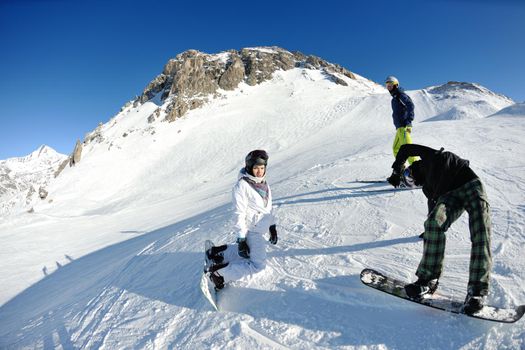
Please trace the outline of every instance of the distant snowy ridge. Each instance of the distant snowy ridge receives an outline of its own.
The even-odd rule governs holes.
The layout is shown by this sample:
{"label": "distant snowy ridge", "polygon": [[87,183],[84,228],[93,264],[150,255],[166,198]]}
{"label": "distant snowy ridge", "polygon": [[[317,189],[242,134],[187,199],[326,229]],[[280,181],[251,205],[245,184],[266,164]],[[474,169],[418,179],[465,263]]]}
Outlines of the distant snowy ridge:
{"label": "distant snowy ridge", "polygon": [[464,82],[451,81],[447,83],[442,85],[430,87],[423,89],[432,94],[439,95],[441,99],[445,99],[452,98],[452,99],[459,98],[465,94],[468,91],[479,94],[481,96],[493,96],[511,103],[514,102],[510,98],[504,95],[495,93],[488,89],[478,84],[474,83]]}
{"label": "distant snowy ridge", "polygon": [[29,209],[37,199],[45,196],[45,189],[54,176],[60,164],[67,159],[67,156],[60,154],[48,146],[43,145],[30,154],[24,157],[11,158],[0,161],[0,217],[1,217],[13,211]]}
{"label": "distant snowy ridge", "polygon": [[48,167],[53,165],[58,160],[62,160],[65,156],[57,152],[52,148],[46,145],[43,145],[28,155],[21,157],[15,157],[4,160],[0,160],[0,164],[7,165],[13,170],[19,169],[23,170],[27,170],[27,164],[31,164],[32,169],[36,171],[48,168]]}
{"label": "distant snowy ridge", "polygon": [[510,105],[515,104],[513,100],[501,94],[497,94],[482,86],[474,83],[460,82],[456,82],[452,81],[442,85],[429,87],[421,90],[414,91],[416,110],[416,118],[430,122],[433,121],[454,120],[477,119],[486,117]]}

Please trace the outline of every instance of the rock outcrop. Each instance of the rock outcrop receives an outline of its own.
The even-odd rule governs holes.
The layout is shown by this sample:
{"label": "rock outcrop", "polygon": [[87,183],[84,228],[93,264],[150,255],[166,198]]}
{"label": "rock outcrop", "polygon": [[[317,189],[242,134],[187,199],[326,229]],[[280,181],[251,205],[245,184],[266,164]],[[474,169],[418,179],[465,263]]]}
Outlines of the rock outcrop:
{"label": "rock outcrop", "polygon": [[77,141],[74,150],[69,159],[69,165],[72,166],[80,162],[82,151],[83,147],[81,142],[78,139]]}
{"label": "rock outcrop", "polygon": [[234,90],[244,79],[246,72],[245,67],[241,58],[241,57],[235,54],[232,54],[231,61],[225,70],[224,74],[221,75],[218,82],[219,87],[225,90]]}
{"label": "rock outcrop", "polygon": [[[160,95],[161,102],[170,101],[166,109],[166,121],[173,121],[182,116],[190,110],[200,107],[212,98],[217,96],[220,90],[235,90],[242,81],[251,86],[258,84],[270,79],[276,70],[289,70],[296,67],[302,67],[320,70],[334,83],[347,86],[347,84],[341,75],[355,80],[354,74],[342,67],[328,62],[316,56],[307,56],[299,52],[292,52],[276,47],[264,47],[260,48],[245,48],[239,51],[232,50],[213,55],[208,54],[195,50],[189,50],[178,55],[174,59],[170,59],[164,68],[162,73],[150,82],[135,102],[135,106],[144,103]],[[156,119],[152,115],[148,121],[152,122]]]}

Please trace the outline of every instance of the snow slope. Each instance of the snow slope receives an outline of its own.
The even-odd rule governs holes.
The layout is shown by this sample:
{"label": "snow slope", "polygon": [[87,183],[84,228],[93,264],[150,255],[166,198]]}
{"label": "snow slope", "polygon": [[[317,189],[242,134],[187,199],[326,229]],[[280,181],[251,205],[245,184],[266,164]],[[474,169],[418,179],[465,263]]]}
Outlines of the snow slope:
{"label": "snow slope", "polygon": [[[513,325],[494,324],[419,306],[364,287],[359,280],[359,271],[369,266],[411,281],[423,248],[419,238],[426,212],[426,200],[420,191],[393,192],[381,184],[362,184],[355,180],[383,179],[390,173],[393,130],[390,114],[390,97],[384,89],[362,78],[344,87],[331,82],[317,70],[296,69],[277,73],[272,80],[254,87],[243,86],[172,123],[147,123],[146,118],[158,107],[151,101],[137,108],[128,107],[99,129],[100,137],[84,147],[81,163],[65,170],[50,186],[49,200],[36,205],[34,214],[23,213],[0,223],[0,348],[165,349],[392,349],[497,348],[520,349],[525,347],[523,320]],[[447,99],[440,102],[423,90],[409,92],[417,106],[413,137],[416,142],[453,151],[470,160],[472,167],[486,185],[493,216],[493,270],[490,302],[503,308],[525,303],[525,260],[523,256],[525,213],[525,118],[515,118],[525,112],[492,115],[513,102],[486,94],[490,109],[475,102],[483,98],[463,91],[456,104],[479,118],[438,118],[456,105]],[[266,148],[270,155],[268,178],[274,194],[280,242],[270,248],[266,271],[230,286],[220,294],[221,312],[213,312],[198,290],[205,238],[222,244],[233,241],[230,192],[246,153],[253,148]],[[462,299],[466,291],[469,248],[468,221],[465,215],[449,230],[445,270],[439,289]]]}

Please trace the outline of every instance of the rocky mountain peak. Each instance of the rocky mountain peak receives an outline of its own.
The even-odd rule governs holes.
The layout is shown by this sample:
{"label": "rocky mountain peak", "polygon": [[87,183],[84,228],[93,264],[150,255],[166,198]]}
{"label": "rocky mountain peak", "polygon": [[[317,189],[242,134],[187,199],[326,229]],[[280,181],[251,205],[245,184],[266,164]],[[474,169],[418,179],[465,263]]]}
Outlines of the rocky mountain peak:
{"label": "rocky mountain peak", "polygon": [[244,48],[240,50],[231,50],[215,54],[209,54],[194,50],[186,51],[169,60],[160,74],[150,82],[135,102],[136,105],[142,104],[161,94],[161,102],[170,101],[166,111],[166,120],[172,121],[183,115],[188,111],[200,107],[211,98],[218,95],[220,90],[235,90],[242,81],[251,86],[257,85],[271,78],[273,73],[278,70],[287,70],[297,67],[302,67],[321,70],[337,84],[348,85],[338,74],[355,80],[353,73],[338,65],[330,63],[316,56],[307,56],[299,52],[291,52],[281,48],[273,46],[269,47]]}
{"label": "rocky mountain peak", "polygon": [[42,145],[36,149],[36,150],[25,156],[21,157],[10,158],[2,161],[0,163],[7,166],[14,167],[25,166],[29,164],[33,167],[40,168],[41,166],[45,167],[50,164],[58,162],[66,156],[60,154],[50,147],[46,145]]}
{"label": "rocky mountain peak", "polygon": [[57,152],[49,146],[42,145],[27,156],[12,158],[0,161],[0,217],[13,211],[20,210],[28,206],[38,198],[44,199],[47,194],[45,188],[54,176],[56,168],[68,157]]}
{"label": "rocky mountain peak", "polygon": [[46,145],[42,145],[28,156],[28,158],[33,159],[41,159],[45,158],[55,160],[62,157],[62,155],[61,155],[52,148]]}

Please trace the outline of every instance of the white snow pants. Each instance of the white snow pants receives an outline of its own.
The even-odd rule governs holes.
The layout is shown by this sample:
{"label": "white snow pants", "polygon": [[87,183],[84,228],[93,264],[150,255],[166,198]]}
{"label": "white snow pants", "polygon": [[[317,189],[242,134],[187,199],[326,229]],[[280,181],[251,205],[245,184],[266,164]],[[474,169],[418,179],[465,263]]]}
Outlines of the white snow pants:
{"label": "white snow pants", "polygon": [[249,231],[246,236],[247,241],[250,251],[250,258],[248,259],[243,258],[238,255],[238,244],[228,244],[227,248],[224,252],[224,262],[229,264],[224,268],[217,271],[224,279],[225,284],[231,281],[238,280],[246,276],[250,276],[263,270],[266,266],[266,248],[267,242],[263,234]]}

